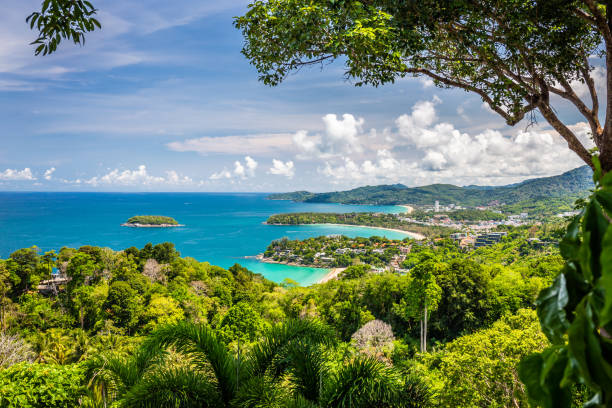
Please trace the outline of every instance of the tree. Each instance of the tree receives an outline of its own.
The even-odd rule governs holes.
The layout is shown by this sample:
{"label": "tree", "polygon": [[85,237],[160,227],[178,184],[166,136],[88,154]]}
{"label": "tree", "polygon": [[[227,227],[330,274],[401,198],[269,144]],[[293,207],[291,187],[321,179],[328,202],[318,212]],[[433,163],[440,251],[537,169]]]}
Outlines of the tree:
{"label": "tree", "polygon": [[137,291],[130,286],[127,282],[121,281],[117,281],[110,284],[109,291],[104,307],[111,318],[116,322],[118,326],[126,328],[130,331],[136,330],[143,315],[144,307],[144,301]]}
{"label": "tree", "polygon": [[[156,406],[186,407],[191,406],[229,407],[244,388],[261,390],[267,379],[276,382],[281,380],[280,372],[272,369],[287,352],[289,346],[298,341],[305,340],[318,344],[333,344],[333,333],[325,326],[317,322],[293,320],[270,328],[248,354],[234,356],[214,332],[208,327],[187,322],[182,322],[162,327],[153,332],[136,353],[126,359],[101,356],[88,363],[88,375],[94,387],[103,387],[111,399],[120,401],[123,407]],[[166,347],[172,347],[192,364],[164,364]]]}
{"label": "tree", "polygon": [[12,253],[6,265],[10,273],[16,277],[15,281],[14,288],[18,293],[22,293],[28,291],[33,285],[38,283],[39,278],[38,267],[39,269],[40,258],[38,254],[38,248],[34,246],[35,247],[20,249]]}
{"label": "tree", "polygon": [[11,366],[18,363],[32,361],[33,354],[30,345],[16,335],[10,335],[0,329],[0,370]]}
{"label": "tree", "polygon": [[[438,86],[459,88],[476,94],[511,126],[537,111],[564,138],[568,145],[585,163],[592,166],[591,155],[574,131],[558,117],[556,106],[560,98],[570,103],[587,122],[593,140],[599,151],[603,172],[612,171],[612,101],[609,96],[603,105],[604,120],[600,123],[600,106],[590,58],[594,55],[605,56],[607,96],[612,94],[612,23],[606,8],[607,2],[598,0],[539,0],[529,1],[461,0],[455,1],[422,0],[418,1],[378,0],[339,1],[335,0],[270,0],[253,2],[245,15],[234,20],[245,39],[243,53],[257,69],[263,82],[269,85],[278,85],[291,72],[306,66],[328,62],[342,58],[346,65],[345,77],[358,80],[357,85],[368,84],[378,86],[408,76],[427,76]],[[582,101],[580,87],[585,87],[588,101]]]}
{"label": "tree", "polygon": [[436,314],[435,334],[442,338],[453,338],[489,324],[495,319],[489,319],[489,309],[488,304],[493,296],[489,289],[490,278],[480,265],[473,261],[461,259],[450,262],[448,268],[443,268],[437,276],[436,280],[442,291],[441,297]]}
{"label": "tree", "polygon": [[395,339],[392,329],[390,325],[380,320],[374,320],[367,323],[352,335],[352,340],[356,348],[360,351],[371,356],[379,358],[384,356],[384,354],[393,350],[393,342]]}
{"label": "tree", "polygon": [[36,45],[35,54],[39,54],[46,55],[55,52],[62,39],[71,40],[76,44],[83,45],[85,42],[85,33],[93,31],[97,28],[101,28],[101,23],[93,16],[98,12],[88,0],[43,0],[40,11],[35,11],[27,17],[26,22],[29,23],[31,29],[36,29],[39,37],[30,44]]}
{"label": "tree", "polygon": [[262,330],[264,326],[264,322],[259,313],[252,308],[247,302],[239,302],[230,308],[221,321],[220,330],[225,340],[229,342],[237,340],[245,342],[252,342]]}
{"label": "tree", "polygon": [[411,271],[411,280],[404,297],[396,308],[400,314],[406,319],[420,319],[420,348],[421,352],[427,352],[427,342],[428,320],[429,315],[437,309],[442,293],[442,289],[437,284],[435,274],[445,266],[438,264],[435,260],[430,259],[415,266]]}
{"label": "tree", "polygon": [[483,407],[498,406],[511,407],[528,406],[524,385],[519,380],[517,366],[521,358],[534,352],[542,350],[549,344],[540,329],[536,314],[533,310],[522,309],[512,316],[507,316],[494,323],[491,327],[456,339],[446,345],[438,352],[425,357],[426,363],[430,366],[429,371],[436,384],[438,402],[440,406],[457,407]]}

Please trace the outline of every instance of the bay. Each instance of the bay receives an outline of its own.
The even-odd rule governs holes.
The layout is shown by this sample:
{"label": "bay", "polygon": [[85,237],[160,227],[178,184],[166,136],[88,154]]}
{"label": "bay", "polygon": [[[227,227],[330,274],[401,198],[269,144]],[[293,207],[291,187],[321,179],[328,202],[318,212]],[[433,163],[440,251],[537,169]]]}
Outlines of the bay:
{"label": "bay", "polygon": [[[342,234],[350,237],[379,235],[394,239],[402,239],[408,235],[398,232],[369,228],[319,225],[297,226],[273,226],[263,224],[271,214],[289,212],[402,212],[403,208],[395,206],[374,206],[304,203],[266,199],[266,194],[244,193],[239,194],[221,193],[20,193],[0,192],[0,257],[5,258],[18,249],[35,245],[43,251],[58,250],[64,246],[76,248],[85,245],[101,246],[119,250],[134,246],[141,248],[148,243],[173,242],[182,256],[187,256],[226,268],[238,263],[278,283],[288,277],[303,285],[315,283],[328,272],[324,269],[262,263],[250,257],[262,253],[270,242],[280,238],[301,239],[323,235]],[[163,215],[172,217],[186,227],[166,228],[130,228],[119,226],[133,215]]]}

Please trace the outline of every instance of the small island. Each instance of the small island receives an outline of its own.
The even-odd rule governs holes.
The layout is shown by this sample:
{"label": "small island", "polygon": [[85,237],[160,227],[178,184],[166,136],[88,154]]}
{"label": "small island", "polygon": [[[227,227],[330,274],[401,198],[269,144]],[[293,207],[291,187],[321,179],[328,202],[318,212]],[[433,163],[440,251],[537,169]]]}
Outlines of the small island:
{"label": "small island", "polygon": [[134,216],[128,219],[125,223],[121,224],[121,226],[146,228],[149,227],[177,227],[184,226],[183,224],[179,224],[174,218],[166,216],[146,215],[140,215],[138,216]]}

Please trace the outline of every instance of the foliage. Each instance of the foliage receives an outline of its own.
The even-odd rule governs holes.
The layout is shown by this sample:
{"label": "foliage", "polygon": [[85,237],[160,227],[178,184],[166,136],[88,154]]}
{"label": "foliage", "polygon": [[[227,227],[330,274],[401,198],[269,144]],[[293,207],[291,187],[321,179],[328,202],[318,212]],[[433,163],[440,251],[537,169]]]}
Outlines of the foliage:
{"label": "foliage", "polygon": [[82,368],[77,365],[60,366],[56,365],[21,363],[0,371],[0,408],[41,408],[45,407],[72,408],[79,405],[79,401],[85,390],[83,386],[84,376]]}
{"label": "foliage", "polygon": [[610,358],[610,334],[612,330],[612,228],[610,224],[612,213],[612,172],[602,175],[598,159],[594,155],[594,179],[596,189],[580,212],[573,220],[560,244],[561,254],[566,262],[562,271],[555,279],[551,286],[541,292],[537,301],[537,309],[543,331],[553,345],[541,353],[532,355],[523,360],[520,370],[521,377],[527,386],[530,399],[535,404],[547,407],[558,407],[571,406],[573,385],[584,384],[590,391],[590,406],[609,406],[612,402],[612,362]]}
{"label": "foliage", "polygon": [[40,54],[45,55],[55,52],[62,39],[71,40],[76,44],[83,45],[85,42],[85,33],[93,31],[97,28],[100,29],[102,24],[93,16],[98,12],[88,0],[46,0],[42,2],[41,11],[36,11],[29,15],[26,20],[29,24],[31,29],[37,28],[38,33],[38,37],[32,44],[37,45],[35,52],[36,56]]}
{"label": "foliage", "polygon": [[516,315],[505,317],[488,328],[457,339],[445,345],[440,351],[425,357],[424,360],[431,369],[430,378],[434,384],[439,406],[466,407],[480,406],[485,407],[527,406],[527,396],[518,376],[517,365],[521,358],[535,351],[540,351],[548,345],[545,336],[541,333],[535,312],[521,308]]}
{"label": "foliage", "polygon": [[139,216],[134,216],[130,218],[126,222],[126,224],[153,225],[178,225],[178,222],[174,218],[165,216],[145,215],[137,215]]}
{"label": "foliage", "polygon": [[454,231],[450,228],[438,226],[430,226],[401,220],[396,214],[366,213],[289,213],[285,214],[278,214],[270,216],[266,222],[272,225],[290,225],[313,224],[340,224],[366,226],[384,228],[399,229],[404,231],[422,234],[428,236],[447,235]]}

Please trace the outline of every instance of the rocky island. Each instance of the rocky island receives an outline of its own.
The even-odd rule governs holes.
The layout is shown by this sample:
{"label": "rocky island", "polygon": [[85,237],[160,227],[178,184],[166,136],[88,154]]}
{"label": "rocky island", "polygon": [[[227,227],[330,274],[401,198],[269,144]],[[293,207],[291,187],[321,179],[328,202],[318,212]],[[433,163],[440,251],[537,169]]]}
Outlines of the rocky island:
{"label": "rocky island", "polygon": [[125,223],[121,224],[121,226],[146,228],[149,227],[177,227],[184,226],[183,224],[179,224],[174,218],[165,216],[145,215],[140,215],[138,216],[134,216],[128,219]]}

